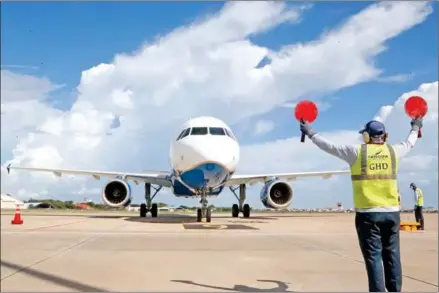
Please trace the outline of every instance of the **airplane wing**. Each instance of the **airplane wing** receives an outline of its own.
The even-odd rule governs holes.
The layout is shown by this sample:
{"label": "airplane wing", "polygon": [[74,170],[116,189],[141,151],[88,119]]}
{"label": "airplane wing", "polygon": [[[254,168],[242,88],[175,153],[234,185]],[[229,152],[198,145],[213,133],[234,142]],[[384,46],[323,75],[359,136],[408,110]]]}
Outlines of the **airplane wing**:
{"label": "airplane wing", "polygon": [[340,170],[338,171],[309,172],[285,173],[262,174],[248,175],[234,175],[228,180],[226,185],[234,185],[247,184],[252,185],[258,183],[263,183],[273,178],[284,179],[288,181],[303,177],[321,177],[327,179],[333,176],[333,175],[350,174],[350,170]]}
{"label": "airplane wing", "polygon": [[43,168],[21,167],[13,167],[9,164],[6,169],[9,174],[11,170],[19,170],[39,172],[45,172],[52,173],[60,178],[63,174],[70,175],[80,175],[91,176],[95,179],[99,181],[101,177],[116,178],[121,178],[121,177],[134,182],[138,185],[140,181],[141,182],[167,187],[171,187],[171,182],[168,176],[171,173],[164,174],[164,171],[153,173],[137,173],[115,172],[100,171],[84,170],[60,169]]}

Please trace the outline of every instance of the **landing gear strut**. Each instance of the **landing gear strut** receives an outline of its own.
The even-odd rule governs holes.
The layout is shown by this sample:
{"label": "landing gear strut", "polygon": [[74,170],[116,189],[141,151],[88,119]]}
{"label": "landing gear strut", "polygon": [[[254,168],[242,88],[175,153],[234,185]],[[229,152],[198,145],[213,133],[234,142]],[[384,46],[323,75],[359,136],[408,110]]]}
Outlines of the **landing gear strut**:
{"label": "landing gear strut", "polygon": [[[233,204],[232,209],[232,217],[238,217],[240,212],[242,212],[244,218],[249,218],[250,216],[250,207],[248,204],[244,204],[246,197],[246,185],[242,184],[238,186],[240,187],[234,188],[231,186],[229,187],[232,192],[238,200],[239,204]],[[239,188],[239,198],[235,191]]]}
{"label": "landing gear strut", "polygon": [[151,196],[151,184],[149,183],[145,183],[145,196],[146,204],[141,204],[140,207],[140,217],[146,217],[147,212],[151,212],[151,216],[155,219],[158,215],[158,208],[157,204],[153,204],[152,201],[158,192],[161,190],[162,186],[158,188],[153,187],[155,191],[152,197]]}
{"label": "landing gear strut", "polygon": [[200,202],[202,206],[200,206],[202,207],[197,209],[197,222],[202,222],[202,218],[204,217],[206,218],[206,222],[211,222],[211,209],[212,208],[208,207],[208,202],[207,198],[206,193],[207,192],[203,191],[201,193],[201,198]]}

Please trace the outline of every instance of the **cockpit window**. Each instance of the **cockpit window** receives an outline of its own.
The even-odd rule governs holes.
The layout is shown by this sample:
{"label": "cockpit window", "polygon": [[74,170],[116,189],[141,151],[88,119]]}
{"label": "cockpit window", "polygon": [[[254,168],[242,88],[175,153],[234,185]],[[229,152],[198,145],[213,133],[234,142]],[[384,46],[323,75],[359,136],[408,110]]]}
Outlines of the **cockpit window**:
{"label": "cockpit window", "polygon": [[183,130],[179,136],[178,136],[177,140],[179,140],[187,136],[189,133],[191,129],[190,128],[186,128],[188,129]]}
{"label": "cockpit window", "polygon": [[181,139],[181,138],[183,134],[186,130],[186,129],[182,131],[177,138],[177,140]]}
{"label": "cockpit window", "polygon": [[233,139],[236,140],[236,139],[230,130],[226,129],[223,130],[225,130],[227,135]]}
{"label": "cockpit window", "polygon": [[223,128],[215,127],[210,127],[209,129],[209,133],[212,135],[224,135],[222,136],[226,135],[225,130]]}
{"label": "cockpit window", "polygon": [[191,133],[191,135],[207,135],[208,131],[207,127],[193,127]]}

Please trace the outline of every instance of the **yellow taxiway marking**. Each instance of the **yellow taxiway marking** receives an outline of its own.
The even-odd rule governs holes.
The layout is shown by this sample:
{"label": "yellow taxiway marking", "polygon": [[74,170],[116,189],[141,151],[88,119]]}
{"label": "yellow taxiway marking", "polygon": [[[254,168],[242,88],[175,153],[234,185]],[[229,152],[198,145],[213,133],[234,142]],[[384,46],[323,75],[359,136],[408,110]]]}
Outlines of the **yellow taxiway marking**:
{"label": "yellow taxiway marking", "polygon": [[[228,227],[227,225],[223,225],[207,224],[201,224],[201,226],[206,228],[223,229],[227,229]],[[185,225],[187,224],[183,224],[180,226],[184,229],[186,229]]]}
{"label": "yellow taxiway marking", "polygon": [[227,225],[221,225],[203,224],[203,227],[207,227],[208,228],[212,227],[216,227],[216,229],[226,229],[227,227]]}

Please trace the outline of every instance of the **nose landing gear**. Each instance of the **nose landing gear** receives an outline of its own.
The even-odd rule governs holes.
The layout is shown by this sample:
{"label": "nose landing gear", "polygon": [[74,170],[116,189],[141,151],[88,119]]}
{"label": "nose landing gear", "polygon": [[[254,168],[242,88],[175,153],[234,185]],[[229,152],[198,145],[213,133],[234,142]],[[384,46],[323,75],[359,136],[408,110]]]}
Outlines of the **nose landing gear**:
{"label": "nose landing gear", "polygon": [[211,209],[212,208],[208,207],[207,193],[206,190],[200,190],[199,193],[201,197],[200,204],[201,202],[201,208],[198,208],[197,211],[197,222],[202,222],[203,217],[207,218],[206,219],[206,222],[210,223],[211,221]]}

